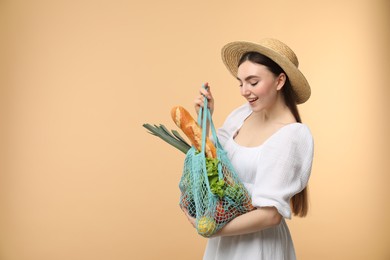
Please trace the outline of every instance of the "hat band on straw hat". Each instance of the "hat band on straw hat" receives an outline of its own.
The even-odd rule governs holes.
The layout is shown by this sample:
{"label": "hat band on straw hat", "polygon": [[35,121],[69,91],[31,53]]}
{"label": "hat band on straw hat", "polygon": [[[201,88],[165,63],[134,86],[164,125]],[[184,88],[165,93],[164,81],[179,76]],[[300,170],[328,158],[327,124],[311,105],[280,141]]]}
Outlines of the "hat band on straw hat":
{"label": "hat band on straw hat", "polygon": [[302,72],[298,69],[299,63],[298,59],[294,52],[285,44],[278,40],[266,38],[256,43],[241,41],[232,42],[225,45],[222,49],[222,60],[227,68],[234,77],[237,77],[238,63],[243,55],[248,52],[257,52],[268,57],[280,66],[284,71],[289,79],[296,99],[296,103],[299,104],[306,102],[310,98],[311,92],[310,86]]}

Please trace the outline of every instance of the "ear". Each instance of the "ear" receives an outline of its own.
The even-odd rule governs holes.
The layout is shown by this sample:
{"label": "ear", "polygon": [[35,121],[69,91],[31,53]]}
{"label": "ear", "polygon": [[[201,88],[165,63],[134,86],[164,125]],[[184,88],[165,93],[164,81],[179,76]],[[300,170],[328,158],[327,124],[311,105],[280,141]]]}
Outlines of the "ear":
{"label": "ear", "polygon": [[285,73],[281,73],[277,78],[277,89],[278,91],[282,89],[286,81],[286,77]]}

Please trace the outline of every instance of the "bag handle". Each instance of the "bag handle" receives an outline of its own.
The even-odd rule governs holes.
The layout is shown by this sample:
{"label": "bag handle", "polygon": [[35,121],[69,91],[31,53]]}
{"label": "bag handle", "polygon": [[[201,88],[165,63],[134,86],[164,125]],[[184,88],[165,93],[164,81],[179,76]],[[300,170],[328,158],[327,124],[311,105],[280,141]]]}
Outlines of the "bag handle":
{"label": "bag handle", "polygon": [[[217,137],[217,135],[215,127],[213,123],[211,113],[208,107],[208,100],[205,96],[204,102],[204,106],[199,108],[198,117],[198,123],[199,125],[202,129],[202,153],[206,152],[205,151],[205,149],[207,130],[207,123],[209,123],[212,134],[213,139],[217,148],[221,147]],[[207,84],[203,84],[202,88],[207,89]]]}

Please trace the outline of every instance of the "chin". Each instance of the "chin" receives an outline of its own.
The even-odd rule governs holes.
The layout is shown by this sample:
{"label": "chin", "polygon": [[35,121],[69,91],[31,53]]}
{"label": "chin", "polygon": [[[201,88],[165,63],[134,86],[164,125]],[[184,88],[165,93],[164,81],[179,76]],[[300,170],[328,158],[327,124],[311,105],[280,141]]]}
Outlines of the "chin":
{"label": "chin", "polygon": [[264,108],[264,107],[258,104],[249,104],[253,112],[259,112],[263,110]]}

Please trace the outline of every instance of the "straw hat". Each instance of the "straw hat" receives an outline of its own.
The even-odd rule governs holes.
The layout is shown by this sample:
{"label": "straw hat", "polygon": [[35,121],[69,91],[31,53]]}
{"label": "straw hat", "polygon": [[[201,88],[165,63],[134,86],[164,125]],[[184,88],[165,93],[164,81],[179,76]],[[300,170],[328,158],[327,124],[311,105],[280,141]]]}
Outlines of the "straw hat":
{"label": "straw hat", "polygon": [[310,86],[305,77],[298,68],[299,63],[296,55],[287,45],[275,39],[263,39],[257,43],[238,41],[229,43],[222,48],[222,60],[230,72],[235,77],[237,77],[238,63],[243,54],[250,52],[257,52],[266,56],[273,60],[275,62],[284,70],[288,77],[296,97],[296,103],[299,104],[306,102],[309,98],[311,94]]}

